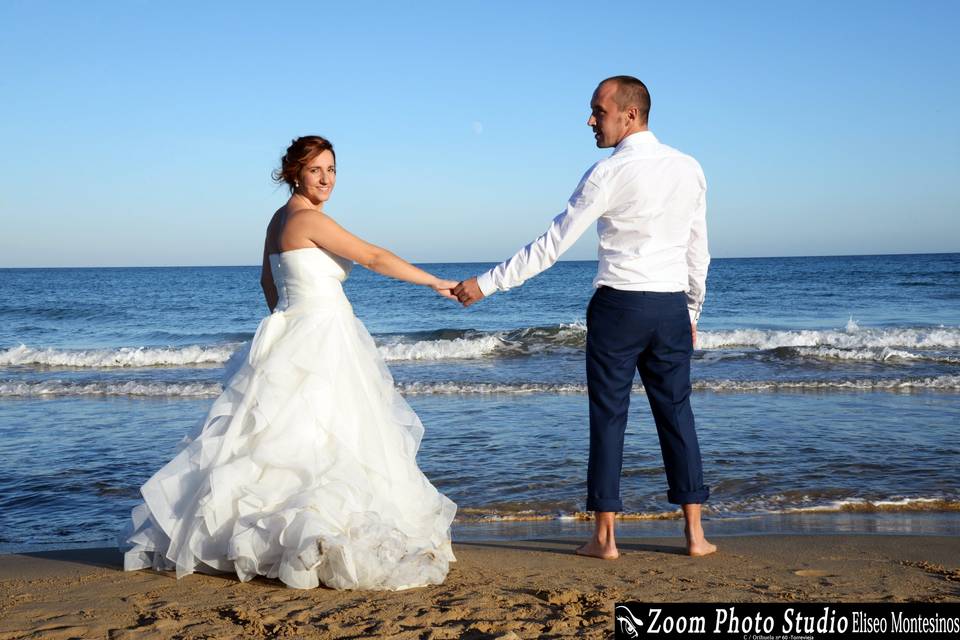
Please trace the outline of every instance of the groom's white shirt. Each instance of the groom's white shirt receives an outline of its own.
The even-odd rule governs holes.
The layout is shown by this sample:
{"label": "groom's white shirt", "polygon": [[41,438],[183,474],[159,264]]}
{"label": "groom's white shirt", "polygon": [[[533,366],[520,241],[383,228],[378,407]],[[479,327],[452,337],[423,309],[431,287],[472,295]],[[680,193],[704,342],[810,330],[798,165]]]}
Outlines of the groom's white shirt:
{"label": "groom's white shirt", "polygon": [[706,225],[706,181],[700,165],[694,158],[659,142],[651,131],[630,134],[618,144],[610,156],[598,162],[587,171],[569,200],[566,209],[556,217],[548,230],[509,259],[478,277],[478,285],[485,296],[517,286],[551,266],[582,234],[590,224],[597,221],[599,269],[593,285],[633,291],[686,292],[691,321],[698,322],[705,293],[705,282],[709,261]]}

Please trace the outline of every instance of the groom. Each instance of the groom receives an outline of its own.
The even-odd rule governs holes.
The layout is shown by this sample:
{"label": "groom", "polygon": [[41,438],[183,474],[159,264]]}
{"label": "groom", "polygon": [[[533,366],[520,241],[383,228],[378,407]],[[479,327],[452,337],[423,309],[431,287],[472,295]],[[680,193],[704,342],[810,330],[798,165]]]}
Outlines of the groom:
{"label": "groom", "polygon": [[594,280],[596,290],[587,309],[586,363],[590,417],[590,447],[587,477],[587,509],[596,512],[594,536],[576,553],[606,559],[619,557],[614,534],[615,513],[623,510],[619,489],[625,431],[634,370],[638,370],[656,423],[668,484],[667,500],[683,507],[687,553],[694,556],[710,554],[717,548],[706,540],[701,523],[701,505],[709,496],[709,488],[703,484],[701,459],[690,401],[690,361],[703,299],[709,258],[705,222],[705,179],[697,160],[659,142],[646,126],[651,101],[645,84],[632,76],[615,76],[602,81],[593,93],[588,124],[593,130],[598,148],[615,148],[612,154],[589,168],[563,210],[545,233],[495,268],[459,284],[452,292],[466,307],[493,293],[514,287],[550,267],[594,221],[600,238],[598,274]]}

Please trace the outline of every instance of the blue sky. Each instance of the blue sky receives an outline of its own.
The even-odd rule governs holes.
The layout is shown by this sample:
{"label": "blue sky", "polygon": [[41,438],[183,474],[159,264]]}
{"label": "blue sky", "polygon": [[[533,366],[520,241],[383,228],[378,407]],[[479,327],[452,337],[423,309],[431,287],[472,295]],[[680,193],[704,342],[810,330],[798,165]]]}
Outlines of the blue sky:
{"label": "blue sky", "polygon": [[[960,251],[960,48],[953,32],[960,19],[958,2],[703,2],[670,9],[660,2],[300,3],[54,2],[5,0],[0,12],[0,266],[194,265],[257,264],[265,222],[286,197],[268,178],[288,142],[297,135],[317,132],[332,139],[338,152],[338,185],[327,211],[357,234],[414,261],[497,261],[545,230],[587,167],[608,152],[596,149],[586,123],[590,94],[599,79],[624,72],[645,80],[652,93],[651,128],[661,140],[698,157],[708,177],[711,252],[718,257]],[[594,259],[596,235],[590,230],[564,258]]]}

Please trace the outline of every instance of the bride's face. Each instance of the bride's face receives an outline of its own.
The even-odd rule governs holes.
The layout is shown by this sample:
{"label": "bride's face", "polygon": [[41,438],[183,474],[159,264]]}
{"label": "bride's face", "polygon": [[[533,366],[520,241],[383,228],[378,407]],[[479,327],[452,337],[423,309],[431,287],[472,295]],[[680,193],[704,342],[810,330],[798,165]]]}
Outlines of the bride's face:
{"label": "bride's face", "polygon": [[329,199],[336,181],[336,170],[334,156],[329,150],[325,150],[312,159],[300,172],[298,193],[306,197],[315,204],[319,204]]}

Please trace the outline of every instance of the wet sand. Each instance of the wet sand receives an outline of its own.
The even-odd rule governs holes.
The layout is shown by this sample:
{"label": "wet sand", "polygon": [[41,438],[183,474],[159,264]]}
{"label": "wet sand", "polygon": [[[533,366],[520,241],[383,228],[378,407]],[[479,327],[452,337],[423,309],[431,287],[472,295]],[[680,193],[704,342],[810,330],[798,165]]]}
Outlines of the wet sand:
{"label": "wet sand", "polygon": [[339,592],[322,588],[308,591],[288,589],[278,582],[258,579],[245,584],[230,576],[193,575],[178,582],[171,573],[121,572],[121,555],[113,549],[69,550],[0,556],[0,640],[19,638],[184,638],[470,638],[609,637],[613,629],[613,603],[624,600],[671,602],[694,601],[838,601],[869,602],[908,601],[960,601],[960,537],[860,535],[816,536],[771,535],[715,537],[720,553],[696,560],[681,554],[680,539],[636,538],[621,540],[622,557],[613,563],[573,556],[577,541],[564,539],[457,543],[457,559],[444,585],[399,592]]}

